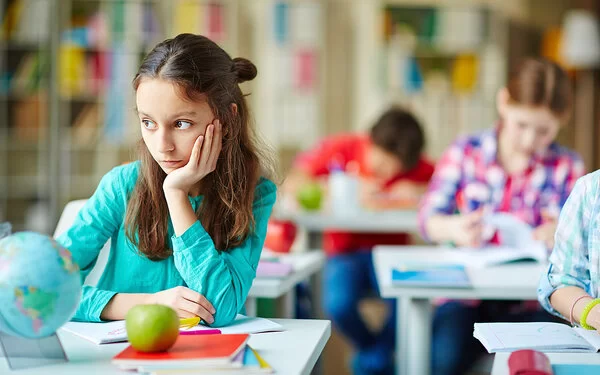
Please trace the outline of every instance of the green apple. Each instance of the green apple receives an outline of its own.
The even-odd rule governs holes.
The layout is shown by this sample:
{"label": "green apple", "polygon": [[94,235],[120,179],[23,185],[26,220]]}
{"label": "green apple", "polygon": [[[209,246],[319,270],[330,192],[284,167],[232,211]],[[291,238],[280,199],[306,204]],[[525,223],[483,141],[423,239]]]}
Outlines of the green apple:
{"label": "green apple", "polygon": [[180,321],[175,311],[171,308],[167,306],[156,304],[150,304],[146,305],[138,305],[129,310],[126,316],[126,329],[129,341],[133,348],[141,352],[156,352],[165,351],[172,347],[179,335],[179,329]]}
{"label": "green apple", "polygon": [[321,206],[322,196],[323,195],[321,186],[315,182],[311,182],[305,184],[301,186],[297,192],[297,199],[301,207],[309,211],[316,210],[320,209]]}

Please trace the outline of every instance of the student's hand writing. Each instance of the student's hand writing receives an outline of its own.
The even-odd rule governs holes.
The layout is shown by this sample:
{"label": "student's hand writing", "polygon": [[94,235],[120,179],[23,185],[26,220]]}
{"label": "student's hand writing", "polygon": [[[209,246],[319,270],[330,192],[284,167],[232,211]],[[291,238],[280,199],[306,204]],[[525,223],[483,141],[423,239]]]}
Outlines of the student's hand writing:
{"label": "student's hand writing", "polygon": [[152,294],[149,301],[151,303],[165,305],[174,309],[180,318],[190,318],[198,316],[207,323],[212,324],[214,321],[214,316],[215,310],[211,303],[201,294],[191,289],[181,286],[180,286]]}
{"label": "student's hand writing", "polygon": [[163,190],[180,190],[186,193],[207,175],[215,170],[217,161],[222,147],[222,126],[219,120],[215,120],[213,124],[208,125],[204,135],[199,136],[195,141],[189,161],[186,165],[168,174],[163,184]]}
{"label": "student's hand writing", "polygon": [[473,247],[477,247],[481,246],[483,225],[482,221],[483,215],[482,209],[465,214],[456,215],[450,219],[448,229],[450,232],[452,240],[456,246]]}

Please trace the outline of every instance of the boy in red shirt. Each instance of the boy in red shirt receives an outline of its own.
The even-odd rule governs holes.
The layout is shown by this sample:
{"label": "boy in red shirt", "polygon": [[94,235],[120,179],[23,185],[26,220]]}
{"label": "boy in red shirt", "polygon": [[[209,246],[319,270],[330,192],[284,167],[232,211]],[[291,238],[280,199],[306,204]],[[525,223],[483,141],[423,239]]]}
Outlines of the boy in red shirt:
{"label": "boy in red shirt", "polygon": [[[343,134],[324,139],[314,148],[299,155],[284,187],[284,193],[293,194],[296,187],[312,179],[320,179],[329,175],[331,169],[343,167],[347,171],[358,173],[362,181],[361,204],[371,208],[407,208],[407,201],[416,205],[417,197],[424,191],[434,169],[433,165],[424,159],[421,154],[424,146],[424,135],[420,123],[408,112],[395,107],[384,113],[371,129],[369,134]],[[372,246],[384,244],[408,244],[410,239],[407,233],[384,234],[372,233],[352,233],[336,231],[326,231],[323,236],[323,247],[328,256],[324,272],[323,305],[326,313],[338,330],[347,337],[358,353],[353,362],[354,373],[393,373],[393,364],[395,321],[395,304],[393,300],[386,300],[390,313],[381,332],[374,334],[368,330],[358,311],[358,303],[363,298],[378,290],[371,255]]]}

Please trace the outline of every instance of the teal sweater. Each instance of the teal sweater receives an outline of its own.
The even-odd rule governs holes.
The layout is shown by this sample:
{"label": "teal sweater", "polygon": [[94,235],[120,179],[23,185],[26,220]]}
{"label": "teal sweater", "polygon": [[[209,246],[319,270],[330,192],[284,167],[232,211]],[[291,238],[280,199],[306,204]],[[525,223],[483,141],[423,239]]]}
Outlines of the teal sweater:
{"label": "teal sweater", "polygon": [[[70,250],[80,268],[83,281],[95,265],[99,252],[107,240],[111,239],[111,247],[107,265],[96,287],[84,285],[82,299],[72,320],[96,322],[101,321],[100,315],[106,305],[116,293],[152,293],[178,286],[186,286],[204,295],[216,310],[213,326],[223,326],[231,322],[242,309],[253,281],[266,234],[267,225],[276,197],[276,185],[263,177],[256,187],[253,208],[256,227],[243,244],[226,252],[217,252],[214,242],[198,220],[180,237],[175,236],[170,219],[168,229],[168,243],[174,254],[163,261],[151,261],[139,253],[136,247],[127,239],[124,229],[124,220],[128,199],[138,179],[140,163],[136,162],[115,168],[104,176],[95,192],[78,214],[72,227],[58,238],[58,242]],[[190,197],[191,205],[195,211],[202,200],[202,196]]]}

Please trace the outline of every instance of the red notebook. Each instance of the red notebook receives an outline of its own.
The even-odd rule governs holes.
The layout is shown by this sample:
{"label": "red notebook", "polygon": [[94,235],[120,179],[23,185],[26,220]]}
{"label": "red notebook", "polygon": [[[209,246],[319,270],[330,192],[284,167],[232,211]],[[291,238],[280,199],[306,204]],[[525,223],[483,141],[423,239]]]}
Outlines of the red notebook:
{"label": "red notebook", "polygon": [[151,366],[196,367],[222,365],[230,364],[234,357],[244,348],[246,343],[249,338],[249,334],[222,334],[218,335],[180,335],[172,348],[165,352],[151,353],[138,352],[130,346],[118,354],[113,358],[112,363],[124,368],[132,369],[142,366]]}

